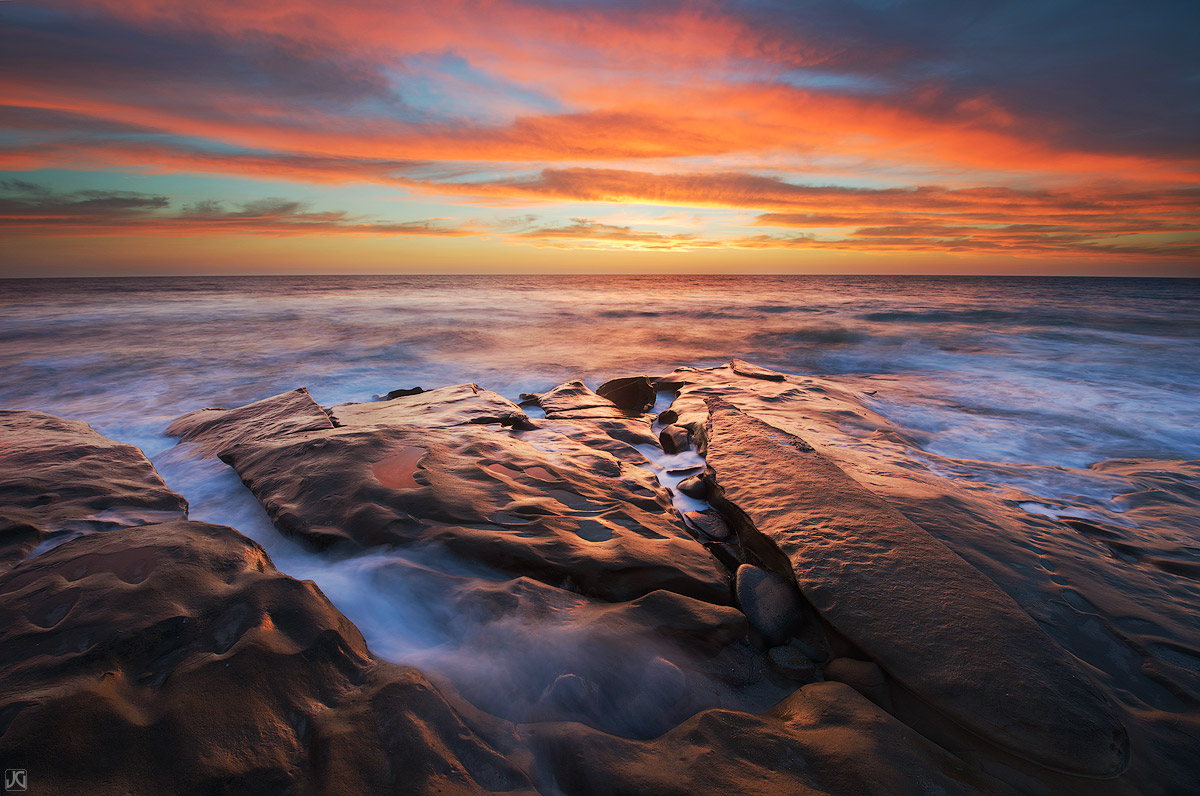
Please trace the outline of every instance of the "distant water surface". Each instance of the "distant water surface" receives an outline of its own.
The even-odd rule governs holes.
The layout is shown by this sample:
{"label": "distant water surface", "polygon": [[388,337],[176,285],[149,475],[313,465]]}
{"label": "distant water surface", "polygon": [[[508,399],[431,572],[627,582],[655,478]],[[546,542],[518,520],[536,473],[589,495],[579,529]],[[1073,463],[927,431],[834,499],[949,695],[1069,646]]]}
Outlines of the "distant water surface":
{"label": "distant water surface", "polygon": [[236,405],[303,385],[324,405],[369,398],[393,388],[475,382],[513,398],[576,377],[593,385],[617,375],[666,372],[679,365],[711,366],[738,357],[788,372],[823,374],[891,374],[897,377],[873,399],[871,407],[918,434],[929,452],[965,459],[1072,466],[1121,457],[1200,458],[1200,280],[1059,278],[626,276],[354,277],[9,280],[0,282],[0,407],[40,409],[88,421],[102,432],[156,451],[169,443],[160,433],[172,417],[197,407]]}

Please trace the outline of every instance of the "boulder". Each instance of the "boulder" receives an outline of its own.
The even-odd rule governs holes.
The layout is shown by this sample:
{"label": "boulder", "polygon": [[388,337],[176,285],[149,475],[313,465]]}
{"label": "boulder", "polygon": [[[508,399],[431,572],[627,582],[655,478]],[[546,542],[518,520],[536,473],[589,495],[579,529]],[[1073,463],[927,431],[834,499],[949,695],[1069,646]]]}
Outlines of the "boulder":
{"label": "boulder", "polygon": [[677,487],[678,491],[687,496],[695,499],[702,500],[706,498],[707,491],[707,487],[703,480],[700,476],[691,476],[680,481]]}
{"label": "boulder", "polygon": [[686,451],[690,449],[691,436],[689,430],[679,425],[670,425],[660,430],[659,439],[662,448],[668,455]]}
{"label": "boulder", "polygon": [[650,380],[644,376],[611,379],[596,389],[596,394],[611,401],[619,408],[624,411],[640,413],[645,411],[655,404],[657,395],[654,387]]}
{"label": "boulder", "polygon": [[753,628],[771,645],[782,644],[792,637],[803,622],[805,608],[803,600],[794,582],[777,574],[750,564],[743,564],[736,571],[736,594],[738,603]]}
{"label": "boulder", "polygon": [[801,439],[747,415],[719,397],[708,400],[707,461],[716,489],[710,500],[728,516],[740,517],[739,537],[746,543],[757,536],[760,556],[790,565],[805,596],[828,622],[925,703],[1008,752],[1044,767],[1083,776],[1111,777],[1128,765],[1129,738],[1110,701],[1075,663],[1006,593],[955,553],[853,479]]}

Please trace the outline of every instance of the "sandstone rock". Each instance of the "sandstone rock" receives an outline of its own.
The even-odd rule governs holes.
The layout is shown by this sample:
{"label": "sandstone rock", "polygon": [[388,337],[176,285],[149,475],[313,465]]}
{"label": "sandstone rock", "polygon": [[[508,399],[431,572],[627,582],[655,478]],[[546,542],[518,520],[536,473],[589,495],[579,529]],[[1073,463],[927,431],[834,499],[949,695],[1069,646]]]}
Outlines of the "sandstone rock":
{"label": "sandstone rock", "polygon": [[871,662],[842,657],[833,659],[825,666],[824,675],[826,680],[845,683],[885,710],[891,710],[891,700],[887,690],[886,677],[880,667]]}
{"label": "sandstone rock", "polygon": [[745,563],[736,571],[736,592],[738,603],[750,623],[769,644],[776,645],[784,643],[796,632],[803,620],[804,612],[803,600],[795,584],[781,575]]}
{"label": "sandstone rock", "polygon": [[667,409],[657,415],[656,420],[661,426],[667,426],[676,423],[678,419],[678,413],[671,409]]}
{"label": "sandstone rock", "polygon": [[[472,423],[480,405],[494,418],[497,402],[476,390],[452,387],[396,400],[334,407],[342,427],[291,431],[272,436],[263,430],[250,407],[230,411],[215,432],[221,458],[235,468],[283,534],[299,537],[319,549],[438,543],[459,557],[516,576],[527,576],[555,585],[569,583],[584,594],[612,600],[629,600],[660,588],[717,603],[730,601],[721,568],[694,540],[674,514],[668,494],[649,471],[626,465],[609,453],[547,429],[514,433],[497,426]],[[609,435],[630,431],[623,424],[638,421],[619,419],[571,424],[580,434],[588,429],[640,458],[635,448]],[[269,419],[277,414],[268,401],[258,405]],[[190,438],[206,444],[204,431],[193,431]],[[289,393],[287,406],[295,412],[295,393]],[[430,418],[451,426],[420,425]],[[415,413],[418,422],[402,422]]]}
{"label": "sandstone rock", "polygon": [[691,435],[687,429],[678,425],[670,425],[660,430],[659,441],[665,453],[672,454],[689,450]]}
{"label": "sandstone rock", "polygon": [[741,376],[769,381],[782,382],[786,380],[785,374],[770,370],[738,359],[733,359],[730,364],[733,372]]}
{"label": "sandstone rock", "polygon": [[496,424],[521,428],[530,427],[530,420],[519,407],[496,393],[481,388],[475,384],[462,384],[398,396],[383,402],[350,403],[332,407],[330,417],[340,426],[397,425],[411,425],[433,427],[450,427],[467,424]]}
{"label": "sandstone rock", "polygon": [[167,434],[188,442],[199,441],[205,451],[216,453],[236,442],[273,438],[278,436],[331,429],[335,426],[327,414],[310,397],[306,389],[300,388],[233,409],[203,409],[183,415],[168,426]]}
{"label": "sandstone rock", "polygon": [[658,738],[633,741],[572,723],[522,725],[519,733],[561,792],[614,796],[621,794],[659,794],[663,796],[722,796],[733,793],[757,796],[840,794],[894,794],[898,796],[1016,794],[989,776],[975,772],[841,683],[815,683],[799,689],[762,716],[717,709],[700,712]]}
{"label": "sandstone rock", "polygon": [[813,660],[807,656],[796,646],[790,645],[773,647],[768,650],[768,657],[773,667],[782,674],[792,679],[802,682],[811,682],[816,678],[817,668]]}
{"label": "sandstone rock", "polygon": [[738,528],[742,540],[761,533],[760,556],[777,556],[791,565],[808,600],[837,629],[922,700],[1001,748],[1037,764],[1078,775],[1105,777],[1119,773],[1128,764],[1128,736],[1109,701],[1054,641],[1004,592],[956,554],[863,487],[802,440],[748,416],[720,398],[709,398],[708,465],[717,484],[714,505],[743,517],[748,529]]}
{"label": "sandstone rock", "polygon": [[77,535],[123,527],[186,518],[187,504],[182,498],[169,490],[139,449],[103,437],[86,424],[62,419],[37,411],[0,411],[0,568],[15,563],[39,547]]}
{"label": "sandstone rock", "polygon": [[698,476],[691,476],[679,482],[677,489],[683,494],[696,499],[701,500],[706,499],[707,487],[703,480]]}
{"label": "sandstone rock", "polygon": [[421,394],[426,391],[423,388],[419,387],[394,389],[383,396],[382,400],[389,401],[399,397],[403,397]]}
{"label": "sandstone rock", "polygon": [[582,381],[575,380],[560,385],[545,393],[538,395],[530,395],[546,412],[548,417],[569,413],[579,416],[599,417],[606,416],[621,416],[622,412],[614,402],[591,391]]}
{"label": "sandstone rock", "polygon": [[704,511],[691,511],[686,513],[685,517],[690,523],[707,537],[715,540],[722,541],[729,538],[732,532],[723,517],[716,510],[708,510]]}
{"label": "sandstone rock", "polygon": [[656,394],[654,386],[647,377],[643,376],[612,379],[604,383],[596,390],[596,394],[611,401],[622,410],[640,413],[645,411],[655,404]]}
{"label": "sandstone rock", "polygon": [[358,632],[314,587],[279,574],[260,547],[229,528],[184,521],[113,530],[74,539],[0,575],[0,759],[26,767],[40,791],[59,794],[201,794],[217,792],[434,792],[438,790],[533,792],[527,776],[473,730],[417,671],[374,662]]}

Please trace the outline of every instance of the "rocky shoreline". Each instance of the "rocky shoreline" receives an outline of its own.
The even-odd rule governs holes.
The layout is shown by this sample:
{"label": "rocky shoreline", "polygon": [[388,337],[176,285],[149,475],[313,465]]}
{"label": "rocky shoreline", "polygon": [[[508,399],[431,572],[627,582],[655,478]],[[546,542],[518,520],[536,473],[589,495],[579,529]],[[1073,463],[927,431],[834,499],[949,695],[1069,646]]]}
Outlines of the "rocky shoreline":
{"label": "rocky shoreline", "polygon": [[[263,548],[231,528],[188,520],[184,498],[169,490],[142,453],[75,422],[32,411],[0,411],[0,757],[47,793],[1034,793],[1183,793],[1196,781],[1197,685],[1186,677],[1158,676],[1180,705],[1153,710],[1065,648],[1020,598],[1020,578],[1006,578],[962,539],[1021,532],[1011,506],[928,474],[906,457],[881,458],[864,450],[904,446],[844,388],[735,361],[726,366],[612,380],[593,391],[577,380],[515,403],[476,385],[394,390],[377,401],[322,408],[302,388],[237,408],[200,410],[178,418],[167,432],[200,456],[217,457],[237,472],[279,532],[330,558],[434,548],[452,556],[471,577],[396,563],[379,571],[377,587],[431,589],[450,605],[445,622],[566,622],[575,646],[569,659],[548,642],[519,697],[465,677],[455,682],[381,659],[315,584],[279,573]],[[848,429],[860,445],[830,446],[819,425]]]}

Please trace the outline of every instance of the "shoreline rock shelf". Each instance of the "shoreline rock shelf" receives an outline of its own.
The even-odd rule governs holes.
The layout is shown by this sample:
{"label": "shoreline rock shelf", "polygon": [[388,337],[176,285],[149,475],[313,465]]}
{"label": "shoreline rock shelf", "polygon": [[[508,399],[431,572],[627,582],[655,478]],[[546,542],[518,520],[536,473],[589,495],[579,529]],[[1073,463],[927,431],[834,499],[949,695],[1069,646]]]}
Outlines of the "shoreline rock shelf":
{"label": "shoreline rock shelf", "polygon": [[[1178,792],[1196,773],[1186,754],[1195,716],[1172,723],[1126,708],[992,580],[896,507],[798,434],[826,386],[736,360],[725,367],[612,380],[594,391],[578,381],[522,399],[544,418],[474,384],[387,393],[387,400],[320,408],[302,388],[234,409],[191,412],[168,429],[197,456],[217,456],[236,471],[279,530],[331,560],[436,547],[462,566],[440,572],[397,556],[363,588],[437,597],[449,623],[494,622],[544,646],[520,690],[496,691],[493,678],[452,678],[383,661],[317,587],[279,572],[262,548],[231,528],[187,520],[187,502],[169,490],[137,449],[107,440],[85,425],[36,412],[0,412],[0,755],[56,793],[373,792],[692,794],[1125,794]],[[660,485],[648,451],[689,463]],[[837,399],[839,421],[867,425],[857,405]],[[654,391],[679,395],[665,412]]]}

